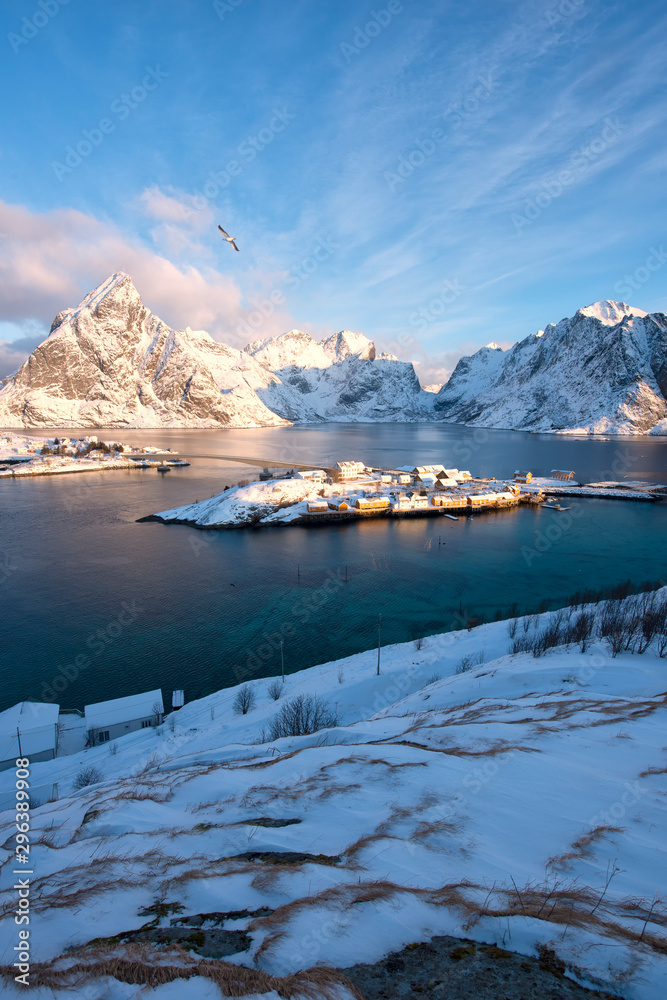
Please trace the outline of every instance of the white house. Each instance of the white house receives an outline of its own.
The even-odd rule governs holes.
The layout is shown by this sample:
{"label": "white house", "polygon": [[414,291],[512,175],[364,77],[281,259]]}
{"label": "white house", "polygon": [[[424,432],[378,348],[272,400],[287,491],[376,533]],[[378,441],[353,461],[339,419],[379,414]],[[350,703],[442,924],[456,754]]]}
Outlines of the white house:
{"label": "white house", "polygon": [[151,691],[85,706],[86,730],[89,734],[89,742],[100,744],[138,730],[155,726],[160,724],[164,711],[161,689]]}
{"label": "white house", "polygon": [[353,480],[364,474],[366,468],[364,463],[356,461],[343,461],[336,463],[334,467],[337,479],[342,481]]}
{"label": "white house", "polygon": [[295,474],[295,478],[323,483],[326,478],[326,473],[320,469],[314,469],[312,470],[301,470]]}
{"label": "white house", "polygon": [[12,767],[19,756],[24,756],[35,762],[53,759],[56,755],[57,741],[59,706],[55,704],[26,702],[21,702],[0,713],[0,771]]}
{"label": "white house", "polygon": [[414,476],[421,476],[424,474],[437,474],[445,471],[443,465],[423,465],[425,466],[414,467],[410,470]]}
{"label": "white house", "polygon": [[422,484],[427,487],[434,488],[436,483],[436,474],[431,472],[424,472],[415,476],[415,484]]}
{"label": "white house", "polygon": [[391,507],[392,511],[398,511],[421,510],[428,509],[429,501],[427,496],[423,496],[413,493],[400,493],[392,500]]}

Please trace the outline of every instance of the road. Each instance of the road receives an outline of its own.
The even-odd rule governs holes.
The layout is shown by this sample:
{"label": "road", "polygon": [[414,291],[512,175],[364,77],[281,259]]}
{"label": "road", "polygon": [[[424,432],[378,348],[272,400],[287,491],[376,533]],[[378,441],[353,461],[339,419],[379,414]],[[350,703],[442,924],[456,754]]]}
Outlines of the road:
{"label": "road", "polygon": [[209,459],[225,461],[248,465],[256,465],[263,468],[279,467],[305,470],[319,467],[312,464],[301,464],[294,462],[285,462],[273,459],[264,459],[241,456],[227,456],[216,454],[210,454],[206,455],[180,452],[176,454],[167,452],[149,453],[138,452],[136,453],[126,453],[126,457],[133,459],[173,459],[177,460],[184,459]]}

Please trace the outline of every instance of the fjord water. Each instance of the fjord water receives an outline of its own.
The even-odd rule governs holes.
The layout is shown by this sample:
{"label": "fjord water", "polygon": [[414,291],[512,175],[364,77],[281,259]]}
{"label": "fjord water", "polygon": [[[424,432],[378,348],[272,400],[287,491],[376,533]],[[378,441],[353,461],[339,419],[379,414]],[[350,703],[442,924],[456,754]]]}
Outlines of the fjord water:
{"label": "fjord water", "polygon": [[[515,603],[520,611],[536,610],[544,600],[555,608],[577,590],[667,578],[667,504],[576,499],[568,515],[525,507],[454,520],[438,518],[366,521],[334,526],[205,532],[188,527],[136,522],[137,518],[217,494],[225,485],[256,477],[258,467],[193,457],[190,467],[159,476],[155,470],[115,471],[0,481],[0,612],[3,666],[0,710],[22,699],[58,700],[65,708],[161,686],[167,699],[174,688],[184,688],[188,700],[242,679],[280,673],[280,641],[282,637],[286,672],[367,649],[369,670],[375,669],[378,615],[382,615],[382,643],[395,643],[457,627],[461,617],[507,615]],[[597,440],[466,428],[458,425],[382,424],[318,426],[229,431],[94,431],[102,439],[175,448],[184,455],[223,455],[330,466],[337,459],[358,458],[377,466],[435,462],[501,478],[522,467],[544,475],[554,468],[571,468],[582,481],[623,478],[667,482],[667,441],[651,438]]]}

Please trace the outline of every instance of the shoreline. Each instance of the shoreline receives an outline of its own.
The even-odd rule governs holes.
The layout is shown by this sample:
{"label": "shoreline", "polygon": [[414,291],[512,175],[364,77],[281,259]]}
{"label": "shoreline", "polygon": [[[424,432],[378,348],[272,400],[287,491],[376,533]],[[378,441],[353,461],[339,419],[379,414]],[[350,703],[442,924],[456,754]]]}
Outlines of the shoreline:
{"label": "shoreline", "polygon": [[462,423],[458,421],[435,420],[427,418],[416,418],[409,420],[347,420],[340,418],[333,420],[309,421],[288,421],[284,423],[265,423],[232,425],[219,423],[207,426],[158,424],[154,425],[104,424],[100,425],[56,424],[50,426],[0,425],[0,433],[46,434],[50,431],[64,430],[85,432],[108,431],[126,432],[143,431],[155,432],[174,431],[227,431],[264,430],[294,428],[319,428],[334,424],[342,426],[379,426],[391,424],[406,425],[424,425],[448,427],[454,426],[476,431],[491,432],[495,431],[537,435],[542,434],[574,440],[591,440],[595,441],[627,439],[667,439],[667,433],[654,433],[654,428],[643,431],[604,430],[598,433],[575,428],[543,429]]}
{"label": "shoreline", "polygon": [[[332,511],[325,513],[302,513],[293,518],[267,521],[259,520],[224,522],[213,524],[203,524],[191,518],[165,517],[158,513],[136,518],[135,523],[157,522],[167,525],[183,525],[206,531],[219,531],[266,527],[308,527],[341,524],[370,519],[409,519],[423,517],[441,517],[453,516],[457,519],[464,519],[488,512],[515,508],[521,506],[540,507],[544,504],[534,493],[530,498],[523,495],[514,502],[502,501],[480,507],[466,505],[397,511],[388,509],[363,511],[353,510],[344,512]],[[667,500],[667,495],[659,496],[630,492],[596,490],[591,492],[582,488],[571,492],[547,489],[540,496],[575,496],[580,499],[627,500],[636,502],[655,503]]]}

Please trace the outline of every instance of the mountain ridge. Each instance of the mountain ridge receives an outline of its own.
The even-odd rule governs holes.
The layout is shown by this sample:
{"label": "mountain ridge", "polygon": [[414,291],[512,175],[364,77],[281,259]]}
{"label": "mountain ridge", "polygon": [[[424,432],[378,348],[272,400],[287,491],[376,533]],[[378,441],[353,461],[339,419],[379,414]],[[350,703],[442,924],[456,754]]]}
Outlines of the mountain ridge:
{"label": "mountain ridge", "polygon": [[213,340],[206,331],[174,330],[145,307],[129,275],[118,271],[88,293],[77,307],[60,311],[48,335],[0,390],[0,427],[240,427],[285,426],[294,421],[412,420],[426,416],[428,405],[412,365],[382,354],[377,361],[385,366],[379,378],[374,343],[362,335],[343,330],[319,342],[300,330],[252,343],[243,351]]}
{"label": "mountain ridge", "polygon": [[667,434],[667,317],[661,313],[651,314],[622,302],[603,300],[577,310],[574,316],[551,324],[504,350],[490,345],[460,360],[450,378],[435,397],[434,409],[439,419],[486,427],[577,434]]}
{"label": "mountain ridge", "polygon": [[253,341],[240,350],[214,340],[206,331],[174,330],[145,306],[129,275],[118,271],[88,293],[76,307],[59,311],[46,338],[0,389],[0,427],[247,428],[323,422],[452,422],[503,429],[578,434],[667,434],[667,316],[611,300],[598,301],[502,350],[493,340],[473,354],[461,358],[445,385],[422,387],[411,363],[377,351],[373,340],[345,329],[319,340],[296,328],[281,335]]}

